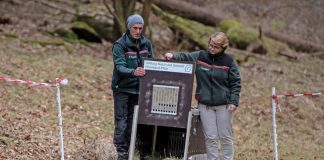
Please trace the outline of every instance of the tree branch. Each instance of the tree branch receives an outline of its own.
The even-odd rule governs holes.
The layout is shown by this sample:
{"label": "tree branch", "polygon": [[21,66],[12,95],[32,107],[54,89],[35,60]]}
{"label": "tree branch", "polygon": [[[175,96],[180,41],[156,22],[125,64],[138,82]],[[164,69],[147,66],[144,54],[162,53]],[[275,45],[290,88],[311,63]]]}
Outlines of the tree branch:
{"label": "tree branch", "polygon": [[114,16],[118,23],[121,23],[119,18],[115,12],[114,12],[112,8],[110,8],[109,4],[105,1],[107,0],[102,0],[102,1],[110,14]]}

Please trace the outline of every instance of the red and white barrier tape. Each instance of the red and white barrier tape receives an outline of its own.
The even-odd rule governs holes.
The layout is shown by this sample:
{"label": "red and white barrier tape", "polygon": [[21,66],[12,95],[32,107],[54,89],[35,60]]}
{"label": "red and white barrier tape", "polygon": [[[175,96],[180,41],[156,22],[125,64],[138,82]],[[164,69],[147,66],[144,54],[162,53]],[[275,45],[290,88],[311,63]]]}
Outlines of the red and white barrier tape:
{"label": "red and white barrier tape", "polygon": [[27,80],[25,80],[13,79],[0,76],[0,81],[12,82],[13,83],[17,84],[21,84],[32,87],[37,86],[51,87],[55,87],[61,84],[63,85],[67,85],[68,84],[68,80],[62,77],[60,78],[56,78],[56,79],[55,83],[45,83],[35,82]]}
{"label": "red and white barrier tape", "polygon": [[[13,79],[0,76],[0,81],[11,82],[15,84],[22,84],[31,87],[37,86],[52,87],[56,87],[57,92],[56,96],[58,107],[58,117],[59,121],[58,126],[60,129],[60,146],[61,160],[64,160],[64,142],[62,122],[62,117],[60,91],[60,85],[66,85],[68,84],[68,80],[64,78],[56,78],[55,83],[42,83],[25,80]],[[1,97],[3,94],[0,95],[0,96]]]}
{"label": "red and white barrier tape", "polygon": [[324,93],[324,92],[310,93],[312,92],[304,92],[306,93],[298,94],[292,94],[280,95],[276,95],[272,96],[272,99],[274,99],[278,105],[279,102],[279,98],[293,97],[308,96],[316,96],[323,95]]}

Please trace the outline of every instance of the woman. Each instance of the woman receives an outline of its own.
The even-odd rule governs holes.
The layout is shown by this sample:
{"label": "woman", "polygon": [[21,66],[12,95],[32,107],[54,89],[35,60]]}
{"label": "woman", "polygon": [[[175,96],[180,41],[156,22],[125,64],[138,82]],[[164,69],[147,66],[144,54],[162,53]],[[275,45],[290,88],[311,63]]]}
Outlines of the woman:
{"label": "woman", "polygon": [[189,53],[166,53],[164,57],[168,60],[192,61],[196,62],[196,77],[197,83],[196,94],[196,98],[198,102],[198,108],[200,112],[200,117],[202,122],[205,138],[205,142],[207,153],[207,160],[218,160],[218,148],[217,139],[219,139],[222,150],[222,155],[224,160],[232,160],[234,153],[232,131],[232,114],[237,108],[239,104],[239,97],[241,85],[240,84],[240,77],[237,65],[233,59],[225,53],[225,51],[229,44],[226,34],[222,32],[216,32],[210,36],[208,43],[208,51],[197,51]]}

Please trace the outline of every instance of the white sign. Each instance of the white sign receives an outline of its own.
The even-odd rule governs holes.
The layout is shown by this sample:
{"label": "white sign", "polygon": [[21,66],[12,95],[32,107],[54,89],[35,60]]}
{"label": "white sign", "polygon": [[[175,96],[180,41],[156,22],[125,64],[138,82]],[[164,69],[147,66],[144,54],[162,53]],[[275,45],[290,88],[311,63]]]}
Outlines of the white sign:
{"label": "white sign", "polygon": [[188,74],[192,74],[193,64],[177,63],[171,62],[153,61],[149,60],[145,60],[144,63],[144,69],[147,70],[160,71],[169,72],[184,73]]}

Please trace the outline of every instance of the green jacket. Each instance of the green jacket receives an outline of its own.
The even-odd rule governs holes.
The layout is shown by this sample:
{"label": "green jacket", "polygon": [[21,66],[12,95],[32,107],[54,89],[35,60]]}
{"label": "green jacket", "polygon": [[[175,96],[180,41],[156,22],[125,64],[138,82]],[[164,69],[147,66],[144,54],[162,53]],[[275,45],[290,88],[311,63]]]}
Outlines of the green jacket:
{"label": "green jacket", "polygon": [[133,39],[129,34],[130,33],[125,33],[122,37],[117,40],[113,45],[112,52],[113,54],[114,68],[111,86],[112,90],[122,92],[134,94],[139,94],[139,78],[134,75],[134,70],[138,67],[142,66],[143,58],[153,58],[153,48],[151,42],[147,38],[143,36],[138,40]]}
{"label": "green jacket", "polygon": [[228,54],[222,53],[217,55],[213,55],[206,51],[197,51],[189,53],[173,53],[173,59],[183,61],[191,61],[196,62],[196,79],[197,81],[196,96],[195,96],[199,103],[211,106],[233,104],[237,106],[239,105],[239,97],[241,86],[240,81],[240,77],[239,73],[238,68],[234,60]]}

